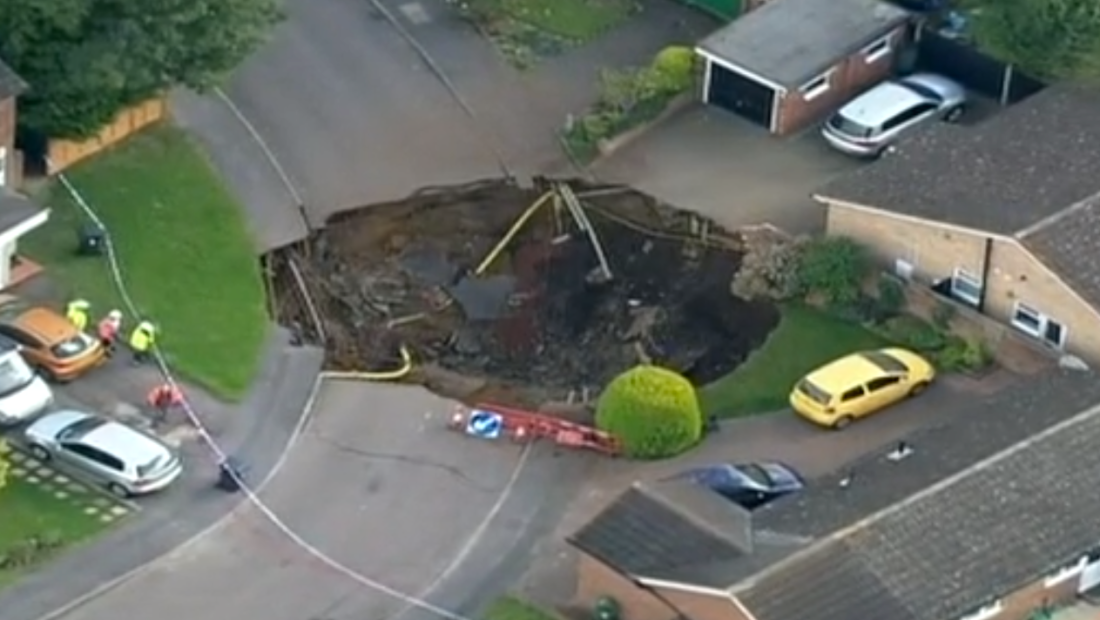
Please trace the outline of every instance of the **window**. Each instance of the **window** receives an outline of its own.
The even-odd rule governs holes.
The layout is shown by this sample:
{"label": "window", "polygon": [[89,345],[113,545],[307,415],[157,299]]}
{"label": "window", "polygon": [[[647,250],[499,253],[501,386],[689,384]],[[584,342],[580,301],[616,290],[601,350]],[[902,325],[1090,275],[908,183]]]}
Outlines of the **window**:
{"label": "window", "polygon": [[865,63],[871,64],[888,55],[891,51],[892,35],[887,35],[865,47],[862,51]]}
{"label": "window", "polygon": [[0,189],[1,189],[7,186],[7,147],[0,147]]}
{"label": "window", "polygon": [[802,94],[805,101],[809,101],[821,95],[829,90],[832,72],[831,70],[809,81],[803,85],[799,89]]}
{"label": "window", "polygon": [[882,377],[874,379],[868,382],[867,389],[871,393],[896,385],[901,381],[900,377],[892,376],[894,377]]}
{"label": "window", "polygon": [[981,607],[973,612],[962,617],[960,620],[986,620],[994,617],[1002,611],[1003,607],[1002,602],[998,600]]}
{"label": "window", "polygon": [[841,398],[841,402],[849,402],[863,396],[865,392],[863,386],[858,386],[847,391],[842,394]]}
{"label": "window", "polygon": [[1017,302],[1015,306],[1011,321],[1014,326],[1028,334],[1039,337],[1043,326],[1044,317],[1040,312],[1024,304]]}
{"label": "window", "polygon": [[67,450],[75,454],[99,465],[120,471],[124,471],[124,466],[121,460],[100,450],[84,444],[71,443],[64,446]]}
{"label": "window", "polygon": [[1063,347],[1066,337],[1066,328],[1060,323],[1049,318],[1046,318],[1046,322],[1042,337],[1045,342],[1057,348]]}
{"label": "window", "polygon": [[900,128],[905,126],[938,109],[935,104],[927,103],[921,103],[898,114],[883,123],[883,130],[890,130]]}
{"label": "window", "polygon": [[983,286],[980,279],[961,268],[957,268],[951,280],[951,295],[959,300],[974,306],[980,305]]}
{"label": "window", "polygon": [[1044,587],[1050,588],[1064,582],[1077,576],[1083,571],[1088,563],[1088,556],[1083,556],[1078,560],[1071,564],[1064,566],[1055,572],[1047,576],[1044,581]]}

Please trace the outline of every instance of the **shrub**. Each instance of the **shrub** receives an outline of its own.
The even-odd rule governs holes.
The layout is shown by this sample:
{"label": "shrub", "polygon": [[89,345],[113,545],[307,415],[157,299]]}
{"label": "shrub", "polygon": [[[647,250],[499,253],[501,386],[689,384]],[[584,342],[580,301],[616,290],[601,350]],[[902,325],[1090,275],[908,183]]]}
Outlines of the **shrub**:
{"label": "shrub", "polygon": [[658,53],[649,68],[653,79],[661,91],[665,92],[678,93],[686,91],[691,88],[695,80],[697,56],[691,48],[682,46],[671,46],[663,49]]}
{"label": "shrub", "polygon": [[857,303],[861,295],[861,285],[866,275],[868,267],[868,261],[864,248],[848,237],[824,237],[815,239],[805,245],[800,253],[797,274],[798,287],[803,294],[820,294],[829,306],[847,306]]}
{"label": "shrub", "polygon": [[773,236],[757,236],[746,239],[746,251],[742,258],[741,264],[731,283],[731,292],[736,296],[749,301],[764,298],[779,301],[787,300],[795,295],[798,289],[797,271],[799,262],[800,244],[795,240]]}
{"label": "shrub", "polygon": [[702,415],[694,386],[685,378],[672,371],[654,366],[640,365],[622,374],[610,383],[601,395],[597,404],[596,421],[598,427],[621,440],[625,455],[637,458],[662,458],[681,453],[699,441],[702,431]]}
{"label": "shrub", "polygon": [[905,306],[906,299],[904,287],[897,279],[888,274],[881,274],[877,283],[877,296],[876,313],[879,315],[874,322],[880,322],[898,315]]}
{"label": "shrub", "polygon": [[946,302],[939,302],[933,310],[931,318],[934,325],[940,329],[945,331],[949,329],[951,322],[954,318],[957,311],[955,306]]}
{"label": "shrub", "polygon": [[947,372],[964,371],[976,371],[986,368],[992,361],[992,356],[984,342],[976,339],[965,339],[953,336],[947,339],[945,346],[935,354],[935,361],[938,368]]}
{"label": "shrub", "polygon": [[882,326],[883,335],[889,339],[914,350],[926,352],[936,351],[944,348],[947,343],[947,337],[933,326],[918,318],[906,315],[901,315],[888,320]]}

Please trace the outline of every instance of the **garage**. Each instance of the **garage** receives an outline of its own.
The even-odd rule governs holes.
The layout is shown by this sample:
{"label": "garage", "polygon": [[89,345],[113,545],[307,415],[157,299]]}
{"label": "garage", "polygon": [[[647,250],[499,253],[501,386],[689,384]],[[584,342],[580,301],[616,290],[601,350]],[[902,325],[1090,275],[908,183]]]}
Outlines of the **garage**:
{"label": "garage", "polygon": [[695,48],[704,63],[704,80],[702,96],[705,103],[732,112],[776,135],[789,135],[809,126],[844,103],[846,99],[892,74],[895,53],[907,43],[910,14],[894,5],[875,0],[772,0],[746,14],[703,39]]}
{"label": "garage", "polygon": [[730,111],[766,128],[771,129],[778,92],[773,88],[716,62],[707,62],[706,77],[705,102]]}

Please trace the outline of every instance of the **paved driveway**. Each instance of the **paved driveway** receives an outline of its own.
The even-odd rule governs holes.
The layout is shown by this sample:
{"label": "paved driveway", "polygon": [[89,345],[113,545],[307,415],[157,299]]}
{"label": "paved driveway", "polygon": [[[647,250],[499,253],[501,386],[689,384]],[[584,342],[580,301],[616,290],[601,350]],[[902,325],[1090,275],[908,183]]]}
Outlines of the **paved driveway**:
{"label": "paved driveway", "polygon": [[814,130],[786,139],[773,138],[763,129],[725,111],[697,104],[661,123],[635,141],[594,166],[593,172],[603,180],[631,185],[668,203],[709,216],[728,228],[767,222],[798,232],[810,232],[823,226],[824,210],[809,198],[811,192],[829,180],[859,166],[860,162],[829,150]]}
{"label": "paved driveway", "polygon": [[529,538],[551,527],[565,503],[569,480],[579,480],[580,461],[557,459],[540,449],[526,451],[508,442],[480,442],[445,429],[453,405],[420,389],[376,384],[332,383],[321,390],[312,422],[279,473],[263,492],[264,501],[301,537],[351,571],[336,570],[297,547],[249,505],[216,532],[176,552],[140,576],[64,617],[76,620],[104,620],[147,615],[152,608],[162,620],[189,620],[193,618],[265,618],[270,620],[427,618],[431,616],[364,585],[364,577],[454,608],[476,605],[498,590],[485,582],[484,570],[467,575],[464,566],[499,566],[510,577],[522,563]]}

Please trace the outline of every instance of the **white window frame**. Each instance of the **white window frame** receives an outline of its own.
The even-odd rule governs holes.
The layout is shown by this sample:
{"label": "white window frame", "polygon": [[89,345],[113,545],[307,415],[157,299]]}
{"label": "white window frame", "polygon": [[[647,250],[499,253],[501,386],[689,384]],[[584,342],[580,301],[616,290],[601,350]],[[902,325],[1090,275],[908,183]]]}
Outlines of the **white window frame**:
{"label": "white window frame", "polygon": [[[1034,307],[1020,301],[1016,301],[1013,306],[1012,314],[1010,318],[1010,324],[1020,331],[1037,339],[1044,344],[1050,345],[1060,350],[1064,347],[1068,337],[1068,326],[1063,322],[1048,316]],[[1061,326],[1061,339],[1057,342],[1052,342],[1045,337],[1047,328],[1050,323],[1055,323]],[[1017,314],[1031,315],[1037,322],[1037,328],[1025,323],[1017,320]]]}
{"label": "white window frame", "polygon": [[[961,268],[956,268],[950,281],[950,288],[951,296],[956,299],[970,304],[975,307],[981,305],[981,296],[984,290],[984,284],[979,277],[975,276],[965,269]],[[977,293],[972,296],[968,291],[961,291],[956,288],[956,281],[961,281],[977,289]]]}
{"label": "white window frame", "polygon": [[832,77],[834,73],[834,69],[830,69],[803,84],[799,89],[802,94],[803,101],[810,101],[822,95],[830,90]]}
{"label": "white window frame", "polygon": [[1088,564],[1088,556],[1084,555],[1072,564],[1067,565],[1062,567],[1055,572],[1047,576],[1044,580],[1044,587],[1049,588],[1053,587],[1077,577],[1082,573]]}
{"label": "white window frame", "polygon": [[1000,613],[1003,609],[1002,601],[998,599],[981,607],[975,611],[960,618],[959,620],[987,620],[994,617]]}
{"label": "white window frame", "polygon": [[861,52],[862,53],[866,64],[872,64],[889,55],[893,50],[892,44],[893,42],[893,33],[886,35],[864,47]]}
{"label": "white window frame", "polygon": [[914,275],[915,267],[912,261],[896,257],[894,267],[894,274],[898,277],[906,281],[912,281]]}
{"label": "white window frame", "polygon": [[6,146],[0,146],[0,189],[6,188],[7,184],[8,168],[8,150]]}

